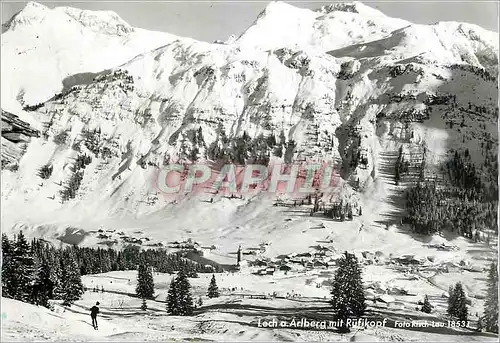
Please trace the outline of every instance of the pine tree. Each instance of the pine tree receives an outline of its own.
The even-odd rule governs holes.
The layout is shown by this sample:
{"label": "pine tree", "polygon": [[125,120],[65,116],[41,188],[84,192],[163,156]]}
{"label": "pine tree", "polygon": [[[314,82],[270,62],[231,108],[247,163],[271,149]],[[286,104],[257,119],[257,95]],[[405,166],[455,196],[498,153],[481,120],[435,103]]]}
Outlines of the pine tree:
{"label": "pine tree", "polygon": [[63,291],[62,276],[61,259],[60,255],[61,255],[58,251],[52,250],[49,256],[49,259],[51,266],[50,270],[51,274],[50,278],[54,285],[53,289],[53,293],[51,297],[53,299],[59,299],[57,300],[63,299]]}
{"label": "pine tree", "polygon": [[32,297],[31,302],[37,305],[40,305],[48,308],[49,304],[48,300],[52,297],[54,284],[51,279],[51,274],[50,267],[48,261],[44,258],[40,258],[37,264],[36,273],[34,282],[32,290]]}
{"label": "pine tree", "polygon": [[453,290],[453,299],[452,312],[448,312],[451,316],[456,318],[461,321],[467,321],[468,315],[465,292],[464,292],[462,284],[459,281],[455,286]]}
{"label": "pine tree", "polygon": [[449,293],[448,301],[448,305],[447,312],[449,316],[454,316],[456,312],[456,301],[455,297],[454,290],[453,286],[449,286],[448,295]]}
{"label": "pine tree", "polygon": [[478,320],[476,330],[478,332],[482,332],[484,328],[484,323],[483,325],[484,319],[484,317],[479,317]]}
{"label": "pine tree", "polygon": [[216,283],[215,275],[213,274],[210,284],[209,284],[207,296],[210,298],[214,298],[219,297],[219,292],[218,287]]}
{"label": "pine tree", "polygon": [[2,296],[10,298],[14,298],[18,291],[18,287],[19,283],[17,270],[14,257],[14,249],[13,242],[11,242],[5,234],[2,234]]}
{"label": "pine tree", "polygon": [[140,298],[148,299],[152,299],[154,295],[154,282],[152,273],[151,268],[143,262],[139,265],[138,270],[137,280],[136,293]]}
{"label": "pine tree", "polygon": [[350,332],[345,322],[350,316],[359,317],[363,315],[366,307],[360,266],[355,255],[345,252],[345,254],[339,261],[339,267],[335,274],[331,293],[332,297],[331,302],[336,319],[341,319],[343,323],[341,330],[345,332]]}
{"label": "pine tree", "polygon": [[75,300],[79,300],[84,291],[84,288],[81,279],[80,271],[73,252],[68,249],[63,252],[61,260],[61,294],[63,301],[63,305],[70,306]]}
{"label": "pine tree", "polygon": [[185,272],[181,269],[177,275],[171,283],[168,293],[167,302],[167,311],[170,315],[185,316],[189,316],[193,314],[193,302],[192,297],[190,291],[190,284],[188,280]]}
{"label": "pine tree", "polygon": [[488,283],[487,296],[486,301],[484,307],[484,325],[487,331],[491,332],[498,333],[498,274],[497,266],[495,263],[491,263],[488,275]]}
{"label": "pine tree", "polygon": [[426,294],[424,300],[423,305],[421,311],[425,313],[431,313],[432,309],[432,305],[430,303],[427,295]]}
{"label": "pine tree", "polygon": [[172,315],[177,315],[179,306],[178,303],[178,292],[177,279],[175,276],[171,281],[167,297],[167,302],[166,309],[167,307],[167,312]]}
{"label": "pine tree", "polygon": [[18,288],[14,298],[28,303],[31,297],[34,275],[34,264],[33,253],[22,231],[20,231],[15,244],[14,253],[15,264],[18,282]]}

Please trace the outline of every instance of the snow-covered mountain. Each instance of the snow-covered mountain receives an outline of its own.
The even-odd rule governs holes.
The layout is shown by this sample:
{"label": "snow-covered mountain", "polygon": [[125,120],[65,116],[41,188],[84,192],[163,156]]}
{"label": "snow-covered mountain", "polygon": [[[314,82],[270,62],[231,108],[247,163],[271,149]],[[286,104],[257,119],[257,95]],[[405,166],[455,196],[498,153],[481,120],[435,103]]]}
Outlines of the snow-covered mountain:
{"label": "snow-covered mountain", "polygon": [[340,3],[324,6],[315,11],[298,8],[280,1],[270,3],[251,26],[236,41],[242,45],[268,50],[283,47],[294,49],[316,49],[323,51],[345,47],[354,44],[384,37],[395,30],[412,24],[404,20],[389,17],[378,11],[358,2],[348,3]]}
{"label": "snow-covered mountain", "polygon": [[165,33],[148,31],[131,27],[113,12],[95,12],[65,7],[57,7],[52,9],[31,1],[26,7],[3,25],[1,48],[2,67],[1,100],[3,110],[19,111],[21,104],[32,104],[45,101],[64,88],[85,80],[86,75],[114,67],[150,50],[173,41],[179,37]]}
{"label": "snow-covered mountain", "polygon": [[[356,220],[371,224],[394,209],[389,199],[396,190],[389,176],[400,146],[409,159],[419,164],[423,154],[430,171],[442,161],[451,148],[469,147],[480,169],[484,159],[481,142],[497,143],[497,105],[498,35],[471,24],[447,22],[430,25],[418,25],[389,17],[361,3],[337,4],[312,11],[273,1],[238,39],[215,44],[132,28],[113,13],[60,8],[50,9],[32,2],[7,24],[2,37],[2,108],[20,116],[41,132],[40,138],[33,137],[21,159],[2,171],[2,229],[17,229],[22,225],[48,237],[72,236],[76,229],[87,244],[95,243],[87,233],[102,224],[132,230],[139,228],[160,239],[192,236],[208,243],[220,239],[231,246],[242,240],[258,244],[264,240],[283,242],[283,250],[313,243],[319,237],[298,238],[310,219],[299,218],[284,229],[282,222],[287,215],[272,206],[273,199],[260,194],[244,199],[230,200],[217,196],[212,205],[202,201],[211,197],[190,196],[177,203],[165,202],[157,186],[158,170],[167,162],[197,158],[203,161],[225,146],[215,141],[225,133],[230,143],[247,134],[251,139],[248,155],[259,151],[277,161],[284,159],[333,161],[338,167],[339,196],[363,208],[364,215]],[[59,193],[71,176],[75,157],[84,153],[92,156],[75,198],[61,203]],[[51,165],[54,170],[47,180],[37,175],[43,165]],[[261,144],[273,135],[278,142]],[[282,148],[284,154],[274,154],[276,146]]]}

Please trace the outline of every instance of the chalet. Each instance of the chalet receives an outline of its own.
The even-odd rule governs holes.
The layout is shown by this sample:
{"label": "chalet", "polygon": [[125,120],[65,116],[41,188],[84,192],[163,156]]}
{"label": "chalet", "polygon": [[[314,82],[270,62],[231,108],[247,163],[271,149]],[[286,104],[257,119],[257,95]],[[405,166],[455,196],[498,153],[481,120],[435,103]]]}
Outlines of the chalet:
{"label": "chalet", "polygon": [[362,254],[363,258],[368,259],[374,259],[375,255],[372,252],[368,251],[363,251]]}
{"label": "chalet", "polygon": [[265,274],[269,275],[273,275],[275,271],[275,268],[273,267],[269,267],[265,269]]}
{"label": "chalet", "polygon": [[265,269],[260,269],[255,271],[253,274],[258,275],[266,275],[266,269],[264,268]]}
{"label": "chalet", "polygon": [[418,265],[423,263],[423,261],[415,256],[416,255],[402,255],[401,257],[393,259],[397,262],[404,265]]}
{"label": "chalet", "polygon": [[316,258],[320,258],[326,256],[325,252],[323,251],[318,251],[314,253],[314,257]]}
{"label": "chalet", "polygon": [[288,265],[284,264],[280,266],[279,269],[281,271],[287,272],[291,270],[292,268]]}
{"label": "chalet", "polygon": [[375,299],[377,296],[375,290],[372,288],[368,288],[364,290],[365,297],[369,299]]}
{"label": "chalet", "polygon": [[333,283],[331,282],[334,282],[330,279],[325,279],[321,282],[321,286],[327,287],[331,287]]}
{"label": "chalet", "polygon": [[325,263],[321,262],[323,261],[315,260],[312,264],[314,268],[326,268],[326,267]]}
{"label": "chalet", "polygon": [[394,302],[390,302],[386,304],[388,305],[387,307],[391,309],[404,310],[405,308],[405,304],[402,302],[392,301]]}
{"label": "chalet", "polygon": [[250,247],[245,249],[248,251],[259,251],[263,249],[259,247],[260,248],[254,247]]}
{"label": "chalet", "polygon": [[304,264],[305,260],[300,258],[296,258],[298,257],[291,259],[289,262],[296,264]]}
{"label": "chalet", "polygon": [[375,298],[376,300],[377,301],[388,304],[391,303],[395,302],[395,298],[387,294],[383,294],[383,295],[378,296]]}
{"label": "chalet", "polygon": [[327,267],[330,268],[336,266],[336,262],[334,261],[327,261],[326,264]]}
{"label": "chalet", "polygon": [[263,267],[268,265],[268,262],[265,261],[260,259],[257,259],[251,263],[251,265],[259,267]]}
{"label": "chalet", "polygon": [[201,249],[197,250],[200,255],[204,257],[206,257],[210,256],[211,252],[212,249],[209,247],[201,247]]}

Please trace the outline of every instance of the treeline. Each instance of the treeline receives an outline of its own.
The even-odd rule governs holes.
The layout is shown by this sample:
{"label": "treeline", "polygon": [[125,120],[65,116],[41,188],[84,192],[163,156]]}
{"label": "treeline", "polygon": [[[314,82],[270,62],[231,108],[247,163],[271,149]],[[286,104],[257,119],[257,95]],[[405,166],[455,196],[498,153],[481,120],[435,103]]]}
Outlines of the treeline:
{"label": "treeline", "polygon": [[121,251],[110,249],[93,248],[72,246],[63,248],[56,248],[44,240],[34,239],[28,243],[22,231],[12,240],[2,233],[2,288],[3,296],[47,307],[49,299],[63,300],[64,305],[69,305],[80,298],[84,290],[81,280],[81,275],[123,270],[135,270],[141,261],[152,267],[155,271],[165,273],[173,273],[182,269],[188,277],[197,277],[198,272],[219,272],[223,270],[219,267],[202,265],[184,258],[181,253],[168,253],[163,250],[142,250],[137,246],[131,245],[126,247]]}
{"label": "treeline", "polygon": [[456,151],[451,159],[446,163],[446,167],[450,181],[454,186],[467,189],[477,189],[480,193],[481,187],[482,189],[481,179],[476,170],[476,166],[471,160],[470,154],[467,148],[462,154]]}
{"label": "treeline", "polygon": [[479,202],[474,197],[474,191],[466,191],[458,189],[454,190],[446,190],[440,189],[433,183],[419,183],[414,187],[407,191],[407,205],[408,215],[404,217],[403,222],[410,224],[415,232],[426,234],[431,234],[446,230],[451,232],[455,232],[468,238],[480,240],[476,230],[489,229],[497,231],[497,201],[491,202]]}
{"label": "treeline", "polygon": [[63,202],[72,199],[76,197],[77,192],[81,185],[83,178],[84,174],[84,170],[86,166],[90,164],[92,160],[91,157],[85,154],[81,154],[77,156],[74,164],[71,169],[72,173],[73,173],[64,188],[60,192],[61,199]]}
{"label": "treeline", "polygon": [[[189,276],[184,269],[180,269],[177,274],[172,280],[170,284],[167,299],[167,311],[170,315],[185,316],[191,316],[195,307],[193,303],[193,298],[191,292],[191,286],[188,279]],[[145,311],[148,309],[146,299],[155,299],[155,288],[153,275],[151,266],[149,266],[145,260],[141,260],[138,269],[136,291],[137,296],[142,299],[141,309]],[[220,295],[214,274],[213,276],[209,285],[207,294],[208,298],[215,298],[220,296]],[[197,304],[201,307],[203,302],[200,296]]]}
{"label": "treeline", "polygon": [[491,229],[497,233],[497,218],[498,194],[492,193],[487,184],[483,183],[474,165],[470,160],[469,152],[467,150],[461,153],[457,152],[445,165],[451,186],[438,187],[435,183],[427,182],[420,182],[414,187],[407,190],[407,201],[406,205],[408,214],[403,219],[403,223],[409,223],[415,232],[426,234],[431,234],[445,230],[455,232],[471,239],[480,240],[479,231]]}
{"label": "treeline", "polygon": [[84,291],[76,257],[73,250],[69,248],[63,249],[56,249],[39,240],[34,240],[29,244],[22,232],[12,240],[2,233],[2,296],[42,306],[49,307],[49,299],[56,299],[63,300],[63,305],[70,305],[81,297]]}
{"label": "treeline", "polygon": [[[340,202],[337,202],[333,204],[331,208],[327,209],[324,209],[324,215],[327,217],[340,220],[340,221],[351,220],[353,219],[353,206],[352,204],[348,202],[344,204],[342,199]],[[362,215],[359,213],[358,211],[358,215]],[[312,210],[311,213],[313,213]]]}
{"label": "treeline", "polygon": [[183,257],[183,252],[172,253],[168,253],[164,250],[158,249],[153,249],[141,250],[140,246],[132,245],[127,245],[123,250],[117,251],[113,249],[91,248],[85,247],[81,248],[75,246],[70,249],[74,250],[80,270],[82,275],[88,274],[103,273],[111,271],[136,270],[141,261],[151,267],[157,272],[171,274],[182,269],[190,277],[197,277],[197,273],[202,273],[221,272],[222,268],[218,266],[206,266],[192,261]]}
{"label": "treeline", "polygon": [[224,131],[222,125],[219,125],[216,132],[217,136],[216,140],[210,144],[207,150],[207,157],[213,160],[221,160],[225,162],[233,162],[242,165],[246,163],[259,163],[268,165],[271,155],[284,159],[286,163],[292,162],[294,153],[297,143],[293,140],[286,141],[285,133],[282,130],[277,140],[273,133],[266,137],[262,134],[252,139],[245,131],[241,136],[230,140]]}

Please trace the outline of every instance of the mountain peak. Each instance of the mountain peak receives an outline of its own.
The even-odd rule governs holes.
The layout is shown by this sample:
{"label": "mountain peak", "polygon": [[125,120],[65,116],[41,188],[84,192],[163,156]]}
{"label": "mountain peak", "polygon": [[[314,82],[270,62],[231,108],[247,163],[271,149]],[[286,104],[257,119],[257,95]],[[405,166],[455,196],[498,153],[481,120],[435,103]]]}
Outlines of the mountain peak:
{"label": "mountain peak", "polygon": [[125,21],[116,13],[112,11],[97,11],[83,10],[71,7],[59,7],[54,10],[60,11],[71,17],[82,25],[92,30],[93,31],[110,35],[125,35],[134,31],[134,28]]}
{"label": "mountain peak", "polygon": [[34,1],[29,1],[31,2],[28,2],[23,10],[24,11],[44,11],[48,10],[48,7],[44,6],[44,5]]}
{"label": "mountain peak", "polygon": [[347,12],[354,13],[371,16],[386,16],[383,13],[358,1],[351,2],[341,2],[323,6],[315,11],[324,14],[326,14],[337,11],[342,12]]}
{"label": "mountain peak", "polygon": [[258,20],[264,17],[268,17],[270,16],[274,17],[277,15],[280,17],[285,17],[288,15],[296,15],[303,12],[307,10],[294,6],[282,1],[271,1],[259,15],[256,20]]}
{"label": "mountain peak", "polygon": [[4,29],[14,28],[19,25],[31,24],[34,23],[39,22],[44,19],[49,12],[51,12],[49,8],[39,3],[30,0],[22,10],[17,13],[9,20],[2,25]]}
{"label": "mountain peak", "polygon": [[83,10],[72,7],[59,7],[55,9],[63,12],[84,26],[94,31],[110,35],[119,35],[117,36],[125,35],[134,31],[134,28],[131,26],[117,14],[112,11],[95,11]]}
{"label": "mountain peak", "polygon": [[266,12],[271,12],[271,11],[287,9],[288,8],[294,9],[297,8],[285,2],[281,1],[273,1],[269,3],[264,10]]}
{"label": "mountain peak", "polygon": [[75,21],[81,25],[95,32],[110,35],[125,35],[134,31],[135,29],[114,12],[110,11],[98,11],[82,10],[77,8],[67,7],[58,7],[51,9],[41,4],[31,1],[21,11],[16,14],[7,22],[3,26],[3,30],[14,29],[19,26],[24,26],[38,24],[44,21],[49,21],[52,25],[56,22],[60,22]]}

